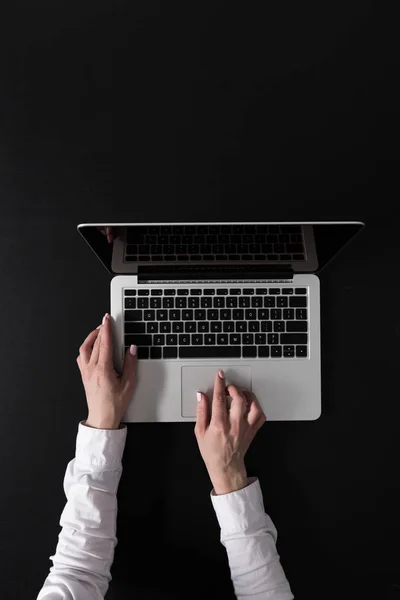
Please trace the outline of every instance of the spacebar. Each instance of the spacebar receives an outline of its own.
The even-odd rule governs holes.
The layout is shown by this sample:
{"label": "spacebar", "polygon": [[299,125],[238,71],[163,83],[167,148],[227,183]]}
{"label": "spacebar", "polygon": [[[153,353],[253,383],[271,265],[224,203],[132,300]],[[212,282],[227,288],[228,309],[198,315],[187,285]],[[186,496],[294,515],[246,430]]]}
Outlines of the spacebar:
{"label": "spacebar", "polygon": [[179,349],[179,358],[241,358],[241,346],[193,346],[187,347],[181,346]]}

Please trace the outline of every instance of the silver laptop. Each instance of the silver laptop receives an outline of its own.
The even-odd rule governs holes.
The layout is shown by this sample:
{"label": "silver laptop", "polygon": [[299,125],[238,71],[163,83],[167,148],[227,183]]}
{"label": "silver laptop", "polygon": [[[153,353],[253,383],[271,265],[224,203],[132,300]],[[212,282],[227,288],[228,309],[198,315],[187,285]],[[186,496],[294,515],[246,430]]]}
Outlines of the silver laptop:
{"label": "silver laptop", "polygon": [[196,412],[196,392],[200,390],[211,395],[215,374],[218,369],[225,370],[226,380],[256,394],[269,420],[316,420],[321,413],[320,340],[320,298],[318,273],[365,225],[359,222],[311,223],[100,223],[78,225],[78,230],[111,275],[111,313],[114,339],[114,367],[121,373],[124,354],[131,343],[138,346],[138,365],[136,390],[124,418],[125,422],[161,422],[194,421]]}

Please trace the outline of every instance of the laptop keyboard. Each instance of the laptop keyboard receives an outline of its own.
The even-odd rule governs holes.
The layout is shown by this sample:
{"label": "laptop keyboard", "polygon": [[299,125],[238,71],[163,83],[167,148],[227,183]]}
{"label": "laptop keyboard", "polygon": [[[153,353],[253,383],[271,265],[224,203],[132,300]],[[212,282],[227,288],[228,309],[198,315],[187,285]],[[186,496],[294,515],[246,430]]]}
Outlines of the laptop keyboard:
{"label": "laptop keyboard", "polygon": [[145,359],[262,358],[308,358],[308,288],[290,287],[261,287],[209,288],[200,286],[192,288],[168,287],[124,289],[124,338],[125,350],[132,344],[138,345],[138,358]]}
{"label": "laptop keyboard", "polygon": [[174,225],[138,226],[127,228],[125,251],[125,262],[175,262],[247,260],[256,261],[305,261],[305,249],[302,226],[292,225],[236,225]]}

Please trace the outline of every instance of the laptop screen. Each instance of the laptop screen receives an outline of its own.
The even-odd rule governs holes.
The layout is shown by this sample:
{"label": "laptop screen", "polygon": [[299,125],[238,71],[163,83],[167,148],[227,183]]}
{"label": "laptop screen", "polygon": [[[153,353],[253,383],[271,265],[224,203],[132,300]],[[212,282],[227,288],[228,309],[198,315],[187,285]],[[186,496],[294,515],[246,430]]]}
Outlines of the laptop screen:
{"label": "laptop screen", "polygon": [[298,223],[188,223],[166,224],[81,224],[77,229],[111,275],[137,273],[139,267],[175,266],[180,265],[185,267],[242,264],[270,266],[289,266],[296,273],[309,273],[320,272],[363,228],[364,224],[359,222]]}

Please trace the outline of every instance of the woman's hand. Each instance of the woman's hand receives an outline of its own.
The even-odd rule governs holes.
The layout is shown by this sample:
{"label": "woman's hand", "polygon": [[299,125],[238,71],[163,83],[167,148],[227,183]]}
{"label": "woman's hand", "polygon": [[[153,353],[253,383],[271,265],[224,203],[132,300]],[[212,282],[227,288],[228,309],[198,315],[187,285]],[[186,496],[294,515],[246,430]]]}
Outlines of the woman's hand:
{"label": "woman's hand", "polygon": [[[208,400],[204,393],[198,392],[197,419],[195,429],[195,433],[201,454],[207,468],[214,490],[217,495],[229,493],[238,490],[247,486],[247,475],[244,460],[245,454],[257,432],[267,419],[255,396],[252,392],[242,391],[230,384],[226,390],[224,374],[221,370],[216,375],[211,414]],[[226,391],[231,398],[230,411],[227,407]]]}
{"label": "woman's hand", "polygon": [[113,365],[113,347],[110,316],[107,312],[103,319],[103,323],[95,330],[90,333],[81,346],[77,360],[86,394],[88,407],[88,417],[85,425],[100,429],[118,429],[122,418],[132,397],[135,380],[136,356],[137,346],[131,346],[125,357],[122,377],[117,374]]}

